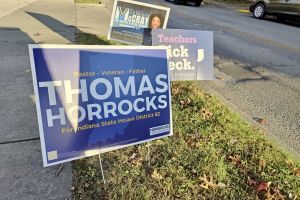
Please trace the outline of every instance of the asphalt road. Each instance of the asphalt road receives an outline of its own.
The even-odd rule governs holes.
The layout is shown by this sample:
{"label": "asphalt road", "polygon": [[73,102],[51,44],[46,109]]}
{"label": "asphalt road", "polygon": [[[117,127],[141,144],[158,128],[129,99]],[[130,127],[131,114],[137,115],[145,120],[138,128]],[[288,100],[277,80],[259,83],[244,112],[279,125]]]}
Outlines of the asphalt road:
{"label": "asphalt road", "polygon": [[213,81],[200,81],[200,85],[204,86],[214,91],[220,96],[252,120],[263,119],[262,126],[278,141],[295,154],[299,159],[300,155],[300,36],[300,26],[290,23],[282,24],[271,19],[263,20],[253,19],[251,14],[237,12],[235,9],[222,8],[210,5],[202,5],[198,7],[182,5],[178,5],[162,0],[144,0],[142,2],[153,3],[171,8],[171,13],[168,24],[168,28],[205,30],[214,31],[215,73],[217,80]]}

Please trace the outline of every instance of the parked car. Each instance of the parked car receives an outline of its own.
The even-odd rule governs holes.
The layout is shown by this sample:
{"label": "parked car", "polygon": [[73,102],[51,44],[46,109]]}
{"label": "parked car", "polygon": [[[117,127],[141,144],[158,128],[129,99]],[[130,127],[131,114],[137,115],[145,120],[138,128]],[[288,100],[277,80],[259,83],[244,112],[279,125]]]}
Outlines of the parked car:
{"label": "parked car", "polygon": [[[189,2],[192,2],[196,5],[194,6],[200,7],[200,6],[202,2],[202,0],[174,0],[174,3],[177,4],[183,3],[186,4]],[[164,0],[167,1],[171,1],[169,0]]]}
{"label": "parked car", "polygon": [[280,19],[288,19],[286,18],[295,19],[300,19],[300,0],[253,0],[253,4],[250,6],[250,10],[253,14],[253,17],[258,19],[262,19],[264,18],[266,14],[271,15],[277,16]]}

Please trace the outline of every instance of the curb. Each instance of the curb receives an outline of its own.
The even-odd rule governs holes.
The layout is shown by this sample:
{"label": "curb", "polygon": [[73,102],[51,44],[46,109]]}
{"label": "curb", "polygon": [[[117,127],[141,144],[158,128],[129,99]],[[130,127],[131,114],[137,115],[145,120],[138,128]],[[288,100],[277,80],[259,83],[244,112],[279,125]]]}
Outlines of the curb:
{"label": "curb", "polygon": [[201,81],[198,81],[197,84],[203,91],[217,97],[224,105],[228,106],[228,109],[239,114],[240,117],[251,125],[256,127],[260,129],[264,132],[266,136],[265,138],[269,141],[278,146],[280,150],[287,154],[289,156],[290,156],[297,161],[300,161],[300,156],[294,149],[290,148],[287,144],[282,141],[281,141],[279,137],[268,130],[265,127],[254,120],[244,112],[242,111],[236,106],[228,100],[207,84]]}

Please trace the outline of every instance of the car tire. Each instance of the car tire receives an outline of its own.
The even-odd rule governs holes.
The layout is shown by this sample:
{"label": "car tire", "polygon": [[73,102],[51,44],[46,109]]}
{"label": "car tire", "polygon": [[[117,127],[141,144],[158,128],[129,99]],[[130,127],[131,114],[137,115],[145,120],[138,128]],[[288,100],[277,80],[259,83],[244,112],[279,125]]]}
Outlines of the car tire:
{"label": "car tire", "polygon": [[253,17],[257,19],[263,19],[265,16],[265,8],[264,4],[260,3],[256,4],[253,10]]}
{"label": "car tire", "polygon": [[195,0],[195,5],[196,7],[200,7],[202,2],[202,0]]}

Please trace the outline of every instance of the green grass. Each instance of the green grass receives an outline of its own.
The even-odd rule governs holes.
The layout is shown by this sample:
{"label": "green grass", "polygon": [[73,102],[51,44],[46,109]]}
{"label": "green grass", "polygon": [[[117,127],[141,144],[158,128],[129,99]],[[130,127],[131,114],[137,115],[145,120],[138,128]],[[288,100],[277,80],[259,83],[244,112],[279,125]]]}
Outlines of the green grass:
{"label": "green grass", "polygon": [[[269,199],[273,194],[274,199],[300,199],[300,165],[294,161],[268,140],[263,132],[243,121],[237,114],[232,112],[217,99],[211,95],[204,93],[194,82],[174,82],[172,86],[172,102],[174,133],[171,137],[102,154],[103,164],[107,184],[103,184],[100,170],[99,161],[97,156],[78,160],[73,163],[74,174],[73,191],[75,199],[127,199],[160,199],[165,200],[174,199]],[[97,37],[91,37],[91,41],[100,44],[103,39],[97,41]],[[85,41],[88,41],[89,35],[82,34],[86,36]]]}
{"label": "green grass", "polygon": [[94,45],[125,45],[121,43],[120,42],[110,41],[107,40],[103,37],[99,37],[95,35],[87,33],[77,33],[76,36],[76,42],[77,44]]}
{"label": "green grass", "polygon": [[101,0],[75,0],[75,3],[79,3],[90,4],[101,4]]}

